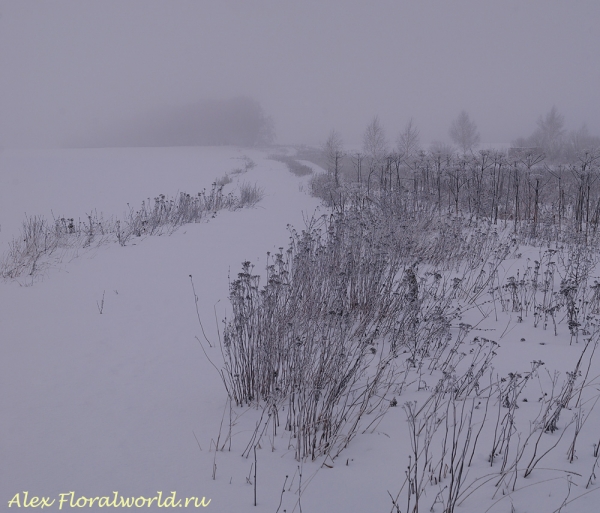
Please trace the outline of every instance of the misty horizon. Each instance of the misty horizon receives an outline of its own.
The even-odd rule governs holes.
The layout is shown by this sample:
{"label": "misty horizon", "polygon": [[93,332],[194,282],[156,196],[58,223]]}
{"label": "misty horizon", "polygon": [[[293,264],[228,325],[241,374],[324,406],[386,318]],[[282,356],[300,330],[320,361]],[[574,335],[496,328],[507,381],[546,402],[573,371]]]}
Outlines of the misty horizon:
{"label": "misty horizon", "polygon": [[150,123],[157,123],[156,132],[175,130],[174,113],[185,119],[194,105],[209,101],[226,102],[243,96],[257,101],[273,123],[277,143],[319,145],[334,128],[347,146],[360,145],[365,128],[377,114],[391,146],[411,117],[419,129],[424,147],[433,141],[450,142],[448,131],[453,120],[464,109],[481,133],[481,146],[492,143],[510,143],[535,131],[537,121],[554,107],[565,118],[565,129],[572,132],[585,124],[591,134],[600,135],[600,59],[597,53],[600,37],[594,23],[600,18],[600,4],[591,1],[568,4],[557,1],[511,1],[493,4],[476,1],[400,3],[384,0],[371,3],[345,1],[285,3],[263,0],[254,2],[128,1],[82,2],[61,0],[52,3],[0,0],[0,59],[2,90],[0,105],[0,148],[99,146],[102,138],[118,146]]}

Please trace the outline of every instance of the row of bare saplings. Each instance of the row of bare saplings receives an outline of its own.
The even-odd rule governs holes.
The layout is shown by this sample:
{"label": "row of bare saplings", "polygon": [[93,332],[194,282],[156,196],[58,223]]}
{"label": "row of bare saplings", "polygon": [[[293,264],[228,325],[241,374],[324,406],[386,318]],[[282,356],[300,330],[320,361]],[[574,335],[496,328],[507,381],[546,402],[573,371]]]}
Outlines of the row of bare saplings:
{"label": "row of bare saplings", "polygon": [[[231,400],[239,405],[260,405],[270,414],[274,434],[281,426],[290,433],[289,444],[298,460],[326,455],[335,458],[354,436],[363,429],[361,422],[367,416],[373,423],[389,406],[392,392],[398,388],[399,375],[404,375],[406,368],[418,369],[424,358],[441,360],[451,351],[453,321],[461,314],[456,300],[474,299],[489,285],[475,278],[483,266],[498,266],[511,248],[494,232],[474,229],[455,220],[423,218],[412,222],[402,222],[374,203],[350,207],[314,222],[300,233],[292,230],[290,247],[270,256],[264,287],[248,261],[230,286],[232,318],[227,321],[224,336],[225,369],[224,380]],[[419,265],[429,270],[420,273]]]}
{"label": "row of bare saplings", "polygon": [[336,187],[332,175],[328,187],[319,187],[315,192],[332,205],[339,205],[347,200],[349,191],[360,190],[364,196],[371,197],[375,190],[392,191],[401,198],[406,211],[433,210],[439,215],[458,215],[486,219],[495,225],[511,226],[515,232],[526,231],[537,237],[542,230],[544,236],[556,241],[562,234],[573,232],[589,234],[597,232],[600,219],[600,153],[581,154],[577,163],[568,165],[546,165],[543,155],[527,152],[511,156],[502,151],[486,150],[467,155],[432,153],[422,152],[415,156],[392,155],[379,160],[370,159],[360,154],[345,159],[339,176],[344,178],[340,187]]}

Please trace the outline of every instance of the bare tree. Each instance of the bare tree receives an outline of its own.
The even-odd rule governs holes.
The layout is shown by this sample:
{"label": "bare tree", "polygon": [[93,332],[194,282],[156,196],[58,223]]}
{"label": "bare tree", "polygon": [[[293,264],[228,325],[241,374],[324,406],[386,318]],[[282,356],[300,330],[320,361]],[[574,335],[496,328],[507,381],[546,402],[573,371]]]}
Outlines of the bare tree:
{"label": "bare tree", "polygon": [[397,146],[398,152],[405,160],[415,156],[420,151],[420,133],[414,122],[415,121],[411,118],[406,125],[403,131],[399,135],[397,142]]}
{"label": "bare tree", "polygon": [[385,132],[379,120],[378,116],[375,116],[369,125],[368,125],[363,138],[363,151],[369,161],[370,167],[375,167],[384,160],[388,152],[388,147]]}
{"label": "bare tree", "polygon": [[367,185],[368,191],[370,187],[370,180],[371,176],[380,165],[383,167],[383,162],[385,161],[388,151],[388,147],[385,132],[379,120],[378,116],[375,116],[369,125],[368,125],[363,138],[363,150],[367,159],[369,170]]}
{"label": "bare tree", "polygon": [[342,159],[344,155],[343,148],[343,142],[338,132],[334,129],[332,129],[323,147],[323,151],[327,162],[327,169],[329,173],[333,174],[336,186],[339,186],[339,175],[341,168]]}
{"label": "bare tree", "polygon": [[469,116],[464,109],[452,123],[449,132],[449,134],[453,142],[461,149],[463,153],[467,153],[478,145],[480,141],[480,136],[478,132],[476,124],[470,120]]}
{"label": "bare tree", "polygon": [[540,147],[550,159],[556,159],[561,155],[564,145],[566,132],[564,128],[564,116],[559,113],[554,105],[551,110],[544,116],[539,118],[537,122],[537,128],[531,138],[536,146]]}

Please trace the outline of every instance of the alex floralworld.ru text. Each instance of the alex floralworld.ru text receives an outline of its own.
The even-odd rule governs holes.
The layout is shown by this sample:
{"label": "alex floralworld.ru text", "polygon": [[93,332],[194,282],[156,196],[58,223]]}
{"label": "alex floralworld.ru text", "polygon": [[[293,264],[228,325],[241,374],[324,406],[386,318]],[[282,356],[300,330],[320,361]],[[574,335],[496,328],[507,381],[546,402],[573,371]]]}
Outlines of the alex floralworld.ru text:
{"label": "alex floralworld.ru text", "polygon": [[77,497],[73,491],[59,494],[58,498],[30,496],[28,490],[21,493],[17,493],[12,499],[8,501],[8,507],[25,508],[40,508],[51,507],[58,500],[58,509],[90,507],[94,506],[111,508],[128,507],[149,507],[153,505],[166,508],[179,507],[206,507],[210,504],[211,499],[195,497],[188,497],[184,499],[176,499],[176,492],[171,492],[171,494],[163,499],[163,492],[158,491],[156,496],[152,497],[123,497],[117,492],[113,492],[112,497],[106,496],[92,498],[83,496]]}

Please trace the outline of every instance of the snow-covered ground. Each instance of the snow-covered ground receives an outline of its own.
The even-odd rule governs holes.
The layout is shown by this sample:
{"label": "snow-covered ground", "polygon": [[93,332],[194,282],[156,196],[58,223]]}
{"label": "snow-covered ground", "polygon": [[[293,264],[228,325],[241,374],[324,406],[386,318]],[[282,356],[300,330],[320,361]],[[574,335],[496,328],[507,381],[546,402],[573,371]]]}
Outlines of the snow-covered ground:
{"label": "snow-covered ground", "polygon": [[[55,500],[49,511],[59,510],[60,498],[96,497],[155,497],[161,491],[163,499],[175,492],[184,509],[187,497],[205,497],[208,512],[266,511],[308,512],[391,511],[392,500],[404,484],[409,446],[404,409],[391,407],[375,431],[358,435],[336,461],[296,462],[284,436],[262,443],[255,457],[242,458],[259,418],[253,409],[229,409],[223,383],[195,337],[199,337],[212,361],[220,362],[218,342],[223,319],[228,313],[228,278],[234,279],[246,259],[261,273],[266,265],[266,253],[288,245],[287,224],[302,229],[307,219],[325,209],[305,192],[307,180],[288,173],[284,164],[268,159],[265,151],[230,148],[137,149],[8,151],[0,152],[0,247],[3,253],[26,215],[84,218],[93,208],[107,216],[119,216],[145,199],[209,188],[213,180],[244,166],[244,156],[258,164],[247,172],[232,175],[231,192],[244,181],[264,188],[265,198],[253,208],[220,212],[208,221],[181,227],[174,234],[136,239],[124,247],[114,244],[86,250],[52,265],[38,281],[25,278],[0,284],[0,512],[24,506],[25,494]],[[590,492],[561,511],[597,512],[597,484],[584,489],[593,470],[593,445],[600,437],[597,414],[583,428],[575,463],[565,463],[565,452],[553,454],[539,467],[569,469],[573,472],[543,470],[519,480],[512,496],[484,488],[456,510],[470,513],[512,511],[553,512],[565,501]],[[498,375],[529,370],[532,360],[543,360],[549,372],[573,370],[583,344],[570,345],[568,331],[563,324],[560,337],[500,312],[498,323],[487,304],[488,319],[479,326],[482,335],[501,343],[494,365]],[[524,268],[528,254],[505,261],[502,277]],[[198,296],[198,309],[211,349],[203,339],[197,317],[190,274]],[[485,465],[488,442],[479,446],[473,460]],[[232,436],[227,440],[230,414],[233,418]],[[159,511],[156,501],[148,510]],[[423,400],[418,393],[409,399]],[[68,501],[61,508],[72,509]]]}

